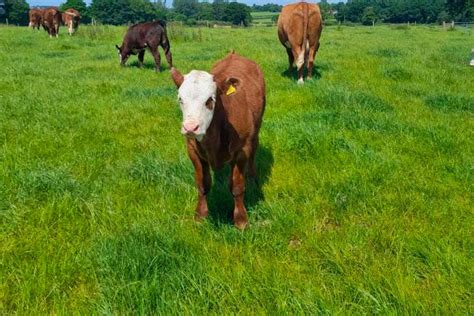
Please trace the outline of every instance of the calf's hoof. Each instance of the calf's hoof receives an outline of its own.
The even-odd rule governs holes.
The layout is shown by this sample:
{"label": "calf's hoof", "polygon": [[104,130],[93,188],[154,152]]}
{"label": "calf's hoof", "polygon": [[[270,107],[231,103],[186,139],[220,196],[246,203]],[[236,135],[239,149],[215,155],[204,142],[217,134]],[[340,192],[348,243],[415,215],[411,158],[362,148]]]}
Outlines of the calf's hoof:
{"label": "calf's hoof", "polygon": [[303,78],[299,78],[301,79],[298,79],[297,84],[299,85],[303,85],[304,83],[304,82]]}
{"label": "calf's hoof", "polygon": [[204,208],[197,208],[195,213],[194,220],[200,222],[205,219],[208,215],[208,211],[207,207],[202,207]]}
{"label": "calf's hoof", "polygon": [[240,230],[244,230],[248,225],[248,220],[246,212],[234,212],[234,219],[233,217],[235,227]]}
{"label": "calf's hoof", "polygon": [[208,215],[203,215],[196,213],[194,217],[194,220],[199,223],[204,221],[207,216]]}

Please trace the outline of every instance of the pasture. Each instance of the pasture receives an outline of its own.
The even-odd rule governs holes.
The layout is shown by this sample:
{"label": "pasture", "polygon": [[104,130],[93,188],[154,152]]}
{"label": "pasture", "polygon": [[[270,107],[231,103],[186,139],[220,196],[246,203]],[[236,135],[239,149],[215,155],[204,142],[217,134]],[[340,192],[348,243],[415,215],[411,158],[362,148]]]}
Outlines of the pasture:
{"label": "pasture", "polygon": [[271,20],[275,18],[280,14],[276,12],[251,12],[252,20],[252,24],[256,26],[277,24],[276,23],[276,21]]}
{"label": "pasture", "polygon": [[474,36],[472,30],[445,31],[440,27],[328,27],[323,30],[321,49],[315,63],[319,76],[302,86],[296,84],[295,75],[287,72],[287,57],[274,28],[204,29],[173,27],[168,28],[175,67],[186,73],[193,69],[208,69],[231,49],[258,62],[264,71],[267,85],[267,103],[258,155],[259,180],[247,182],[246,204],[249,211],[249,228],[242,232],[235,229],[230,220],[233,200],[227,188],[228,168],[215,174],[209,201],[210,218],[201,224],[193,221],[196,198],[192,165],[186,155],[184,140],[180,133],[181,115],[166,62],[162,73],[155,73],[151,55],[146,52],[144,69],[138,69],[135,56],[121,69],[114,44],[120,44],[125,27],[81,26],[76,36],[70,37],[62,27],[59,39],[49,39],[47,34],[22,27],[0,27],[0,207],[1,221],[0,310],[6,314],[70,313],[91,314],[157,313],[222,314],[303,313],[340,314],[361,313],[404,314],[473,314],[474,278],[473,241],[474,69],[468,66]]}

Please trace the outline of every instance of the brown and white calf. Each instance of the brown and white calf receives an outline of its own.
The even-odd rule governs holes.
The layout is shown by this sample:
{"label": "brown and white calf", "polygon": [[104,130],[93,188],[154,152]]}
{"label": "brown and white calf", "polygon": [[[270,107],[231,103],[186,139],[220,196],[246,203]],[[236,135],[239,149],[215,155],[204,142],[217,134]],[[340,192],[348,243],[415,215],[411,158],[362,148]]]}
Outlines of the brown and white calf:
{"label": "brown and white calf", "polygon": [[52,36],[58,37],[59,29],[61,22],[62,24],[62,19],[60,11],[56,8],[52,7],[47,9],[43,10],[42,21],[43,28],[47,31],[50,37],[54,37]]}
{"label": "brown and white calf", "polygon": [[308,78],[312,78],[312,73],[315,56],[320,46],[320,38],[322,30],[322,19],[320,9],[318,5],[313,3],[299,2],[300,3],[291,4],[284,6],[279,16],[278,23],[278,36],[282,44],[286,49],[288,55],[290,72],[295,62],[298,72],[298,84],[303,84],[303,66],[307,63],[308,73]]}
{"label": "brown and white calf", "polygon": [[210,167],[214,170],[219,169],[226,163],[230,163],[231,171],[229,186],[234,198],[233,220],[236,227],[240,229],[245,228],[248,222],[247,212],[244,203],[245,181],[245,173],[247,168],[250,176],[256,177],[255,156],[259,141],[259,131],[265,106],[265,84],[263,74],[259,66],[254,62],[232,52],[214,65],[210,73],[203,71],[193,70],[184,76],[173,67],[170,73],[178,89],[179,102],[183,116],[181,132],[186,138],[188,154],[195,168],[195,179],[198,191],[198,200],[196,210],[196,219],[205,218],[208,214],[208,207],[206,198],[211,188],[211,180]]}
{"label": "brown and white calf", "polygon": [[140,68],[143,64],[145,49],[149,49],[154,58],[155,62],[156,71],[160,71],[161,61],[161,57],[157,46],[162,46],[169,66],[172,67],[172,57],[170,49],[170,44],[167,35],[165,22],[161,21],[153,21],[155,22],[141,23],[130,26],[124,38],[121,46],[116,45],[121,65],[124,66],[128,58],[132,55],[138,54],[139,66]]}
{"label": "brown and white calf", "polygon": [[68,29],[69,35],[71,35],[77,31],[81,17],[80,12],[72,8],[71,8],[62,13],[62,19],[63,23]]}
{"label": "brown and white calf", "polygon": [[41,9],[31,9],[29,12],[29,27],[32,27],[33,31],[35,28],[39,30],[40,26],[41,26],[42,20],[43,10]]}

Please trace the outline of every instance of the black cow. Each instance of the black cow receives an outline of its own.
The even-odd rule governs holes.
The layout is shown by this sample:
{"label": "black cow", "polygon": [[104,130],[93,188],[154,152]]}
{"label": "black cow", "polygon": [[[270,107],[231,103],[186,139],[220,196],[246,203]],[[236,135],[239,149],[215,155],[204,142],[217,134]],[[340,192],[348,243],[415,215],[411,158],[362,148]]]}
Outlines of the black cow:
{"label": "black cow", "polygon": [[145,49],[148,48],[154,57],[156,67],[156,71],[160,71],[161,56],[158,51],[158,46],[161,45],[164,50],[167,61],[170,67],[172,67],[172,57],[170,49],[170,44],[167,36],[165,23],[162,21],[153,21],[155,22],[141,23],[130,26],[125,36],[121,47],[116,45],[120,59],[121,66],[124,66],[129,56],[138,54],[139,66],[141,67],[143,64]]}

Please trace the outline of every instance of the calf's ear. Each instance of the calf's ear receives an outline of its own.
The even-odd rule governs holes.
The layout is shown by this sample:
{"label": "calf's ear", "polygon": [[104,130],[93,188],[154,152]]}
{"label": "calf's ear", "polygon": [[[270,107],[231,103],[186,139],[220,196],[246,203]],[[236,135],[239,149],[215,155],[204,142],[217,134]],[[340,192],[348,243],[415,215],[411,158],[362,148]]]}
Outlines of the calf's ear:
{"label": "calf's ear", "polygon": [[116,48],[120,51],[121,51],[121,48],[117,45],[115,45]]}
{"label": "calf's ear", "polygon": [[174,82],[178,89],[180,87],[184,80],[184,78],[183,76],[176,68],[172,67],[171,70],[171,76]]}
{"label": "calf's ear", "polygon": [[222,83],[219,88],[220,88],[221,91],[227,95],[230,95],[238,91],[239,87],[241,82],[240,79],[233,77],[227,77]]}

